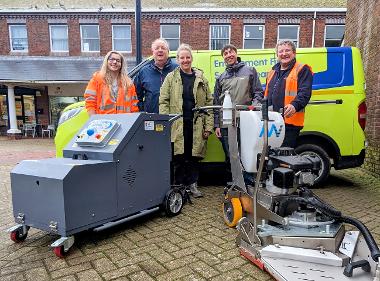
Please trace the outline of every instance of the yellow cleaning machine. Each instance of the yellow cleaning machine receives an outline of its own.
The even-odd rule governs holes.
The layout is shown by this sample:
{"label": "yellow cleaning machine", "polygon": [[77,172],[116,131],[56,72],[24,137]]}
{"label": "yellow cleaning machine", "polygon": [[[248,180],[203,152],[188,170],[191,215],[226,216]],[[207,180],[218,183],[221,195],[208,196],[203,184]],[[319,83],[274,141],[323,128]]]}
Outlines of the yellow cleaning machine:
{"label": "yellow cleaning machine", "polygon": [[93,115],[66,147],[63,153],[65,157],[39,160],[24,160],[11,171],[11,185],[14,217],[18,224],[9,229],[11,239],[16,242],[23,241],[27,236],[29,228],[33,227],[50,233],[62,236],[51,245],[56,255],[62,257],[74,243],[74,234],[87,230],[99,231],[163,208],[169,216],[178,214],[181,210],[186,197],[184,189],[170,184],[170,172],[171,150],[170,134],[171,122],[178,117],[171,117],[167,115],[140,113],[127,114]]}
{"label": "yellow cleaning machine", "polygon": [[[268,111],[267,102],[264,98],[263,104],[255,108],[237,105],[223,106],[223,118],[228,127],[232,182],[226,189],[223,207],[225,223],[230,226],[237,225],[238,233],[236,240],[241,254],[263,270],[267,271],[276,280],[290,281],[301,280],[308,281],[347,280],[380,281],[379,261],[380,253],[378,246],[367,227],[357,219],[346,216],[316,196],[310,189],[320,169],[320,159],[311,155],[296,155],[291,148],[280,147],[284,138],[284,122],[280,113]],[[338,104],[342,101],[318,101],[317,104],[322,103]],[[346,231],[344,226],[348,224],[353,225],[355,230]],[[238,143],[238,130],[240,130],[240,139]]]}

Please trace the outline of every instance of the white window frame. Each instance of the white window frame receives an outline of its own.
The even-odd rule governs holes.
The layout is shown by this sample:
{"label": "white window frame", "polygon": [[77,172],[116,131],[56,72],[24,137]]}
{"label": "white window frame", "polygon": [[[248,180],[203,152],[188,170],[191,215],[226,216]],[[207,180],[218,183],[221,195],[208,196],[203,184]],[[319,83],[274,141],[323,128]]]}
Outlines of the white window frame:
{"label": "white window frame", "polygon": [[[228,38],[228,42],[227,44],[230,44],[231,40],[231,25],[229,24],[210,24],[209,29],[209,50],[213,50],[211,49],[212,43],[213,38],[211,37],[212,33],[212,28],[210,27],[215,26],[228,26],[229,31]],[[227,38],[215,38],[217,39],[224,40],[222,39],[227,39]]]}
{"label": "white window frame", "polygon": [[282,25],[278,25],[277,36],[277,42],[285,40],[293,41],[293,39],[287,38],[281,39],[279,38],[280,32],[280,27],[286,26],[287,27],[297,27],[297,42],[296,46],[298,49],[299,45],[299,37],[300,25],[296,25],[280,24]]}
{"label": "white window frame", "polygon": [[[12,24],[8,26],[9,30],[9,33],[10,47],[11,52],[17,52],[24,53],[28,52],[29,48],[28,36],[27,32],[27,28],[26,24]],[[24,26],[26,31],[26,35],[27,45],[25,50],[13,50],[12,37],[13,39],[11,30],[13,26]]]}
{"label": "white window frame", "polygon": [[[335,26],[340,26],[344,27],[344,31],[345,29],[345,24],[327,24],[326,26],[325,24],[324,37],[324,48],[326,45],[326,39],[327,31],[327,27],[333,26],[337,27]],[[336,39],[328,39],[331,40],[338,40]],[[343,45],[343,41],[342,39],[342,43]],[[344,33],[343,34],[344,36]]]}
{"label": "white window frame", "polygon": [[[100,51],[100,39],[99,24],[81,24],[80,27],[81,44],[81,52],[88,53],[99,53]],[[86,26],[96,26],[97,28],[98,34],[98,38],[85,38],[88,39],[98,39],[99,41],[99,50],[93,51],[85,51],[83,47],[83,27],[85,27]]]}
{"label": "white window frame", "polygon": [[[160,38],[164,38],[166,40],[178,40],[178,46],[180,46],[181,42],[180,40],[181,36],[181,28],[180,24],[160,24]],[[168,38],[163,36],[163,34],[162,27],[164,26],[177,26],[178,28],[178,38]],[[170,49],[172,49],[171,47]],[[169,46],[170,48],[170,45]]]}
{"label": "white window frame", "polygon": [[[244,25],[243,34],[243,49],[247,48],[245,46],[246,40],[262,39],[262,44],[261,49],[265,48],[264,47],[265,39],[265,25],[259,24],[246,24]],[[251,26],[262,27],[263,31],[263,37],[261,38],[252,38],[246,39],[245,35],[246,33],[246,27],[250,27]]]}
{"label": "white window frame", "polygon": [[[51,52],[65,52],[65,53],[69,52],[69,46],[68,29],[68,25],[66,24],[50,24],[49,26],[50,44],[50,48]],[[62,27],[62,26],[66,27],[66,31],[67,47],[68,47],[67,50],[53,50],[53,48],[52,27],[58,27],[56,26]]]}
{"label": "white window frame", "polygon": [[[132,53],[132,28],[130,24],[112,24],[112,50],[118,51],[124,53]],[[121,26],[128,27],[129,27],[130,31],[131,38],[115,38],[114,27],[118,26],[117,27]],[[130,40],[130,50],[124,51],[116,50],[115,47],[114,41],[115,39],[122,40]]]}

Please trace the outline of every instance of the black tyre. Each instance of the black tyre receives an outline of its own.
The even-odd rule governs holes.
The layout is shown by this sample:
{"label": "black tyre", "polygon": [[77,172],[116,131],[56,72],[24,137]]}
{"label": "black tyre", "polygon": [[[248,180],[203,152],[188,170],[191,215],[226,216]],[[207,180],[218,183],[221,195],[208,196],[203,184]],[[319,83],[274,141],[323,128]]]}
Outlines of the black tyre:
{"label": "black tyre", "polygon": [[178,190],[174,189],[172,189],[168,191],[166,195],[163,203],[165,212],[168,216],[174,216],[178,215],[181,211],[183,206],[184,200],[182,193]]}
{"label": "black tyre", "polygon": [[300,155],[312,155],[318,157],[321,161],[321,169],[315,181],[314,186],[318,185],[319,186],[323,184],[328,178],[330,173],[331,164],[330,162],[330,158],[324,149],[319,146],[312,144],[302,144],[295,149],[295,152]]}

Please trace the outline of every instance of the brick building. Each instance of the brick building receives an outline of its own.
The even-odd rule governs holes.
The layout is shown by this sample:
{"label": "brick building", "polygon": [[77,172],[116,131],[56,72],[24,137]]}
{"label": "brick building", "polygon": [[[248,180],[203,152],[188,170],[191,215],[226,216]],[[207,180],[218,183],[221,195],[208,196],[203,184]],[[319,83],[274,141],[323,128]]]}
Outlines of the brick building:
{"label": "brick building", "polygon": [[378,0],[370,0],[356,1],[348,1],[347,12],[347,28],[345,34],[345,45],[356,46],[360,49],[362,54],[366,78],[367,110],[366,134],[368,143],[366,153],[365,168],[377,175],[380,176],[380,86],[380,71],[379,67],[380,57],[380,9]]}
{"label": "brick building", "polygon": [[[6,130],[12,127],[7,117],[16,110],[17,126],[24,123],[35,122],[52,123],[56,121],[58,112],[67,104],[80,99],[86,84],[91,75],[101,64],[101,59],[109,50],[114,49],[124,52],[132,66],[136,57],[134,1],[130,0],[96,0],[92,1],[74,0],[33,0],[29,1],[13,0],[2,0],[0,4],[0,125]],[[329,1],[274,1],[243,0],[229,1],[213,0],[205,2],[192,0],[184,1],[165,1],[143,0],[141,25],[142,33],[142,56],[150,56],[150,44],[155,38],[162,37],[167,39],[174,51],[181,42],[190,44],[194,49],[220,49],[225,43],[231,43],[240,48],[273,48],[279,39],[291,39],[300,47],[340,46],[344,32],[346,12],[346,1],[339,0]],[[81,62],[87,67],[80,67]],[[73,72],[78,75],[72,78]]]}

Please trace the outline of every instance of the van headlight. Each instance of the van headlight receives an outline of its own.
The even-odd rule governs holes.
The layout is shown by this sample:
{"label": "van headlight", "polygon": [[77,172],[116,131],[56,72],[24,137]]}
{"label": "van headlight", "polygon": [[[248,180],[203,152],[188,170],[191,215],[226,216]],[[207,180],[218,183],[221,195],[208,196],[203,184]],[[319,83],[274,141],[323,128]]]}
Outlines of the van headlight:
{"label": "van headlight", "polygon": [[59,119],[58,124],[58,126],[70,119],[79,114],[83,109],[83,107],[79,107],[77,108],[71,109],[64,112],[62,114]]}

